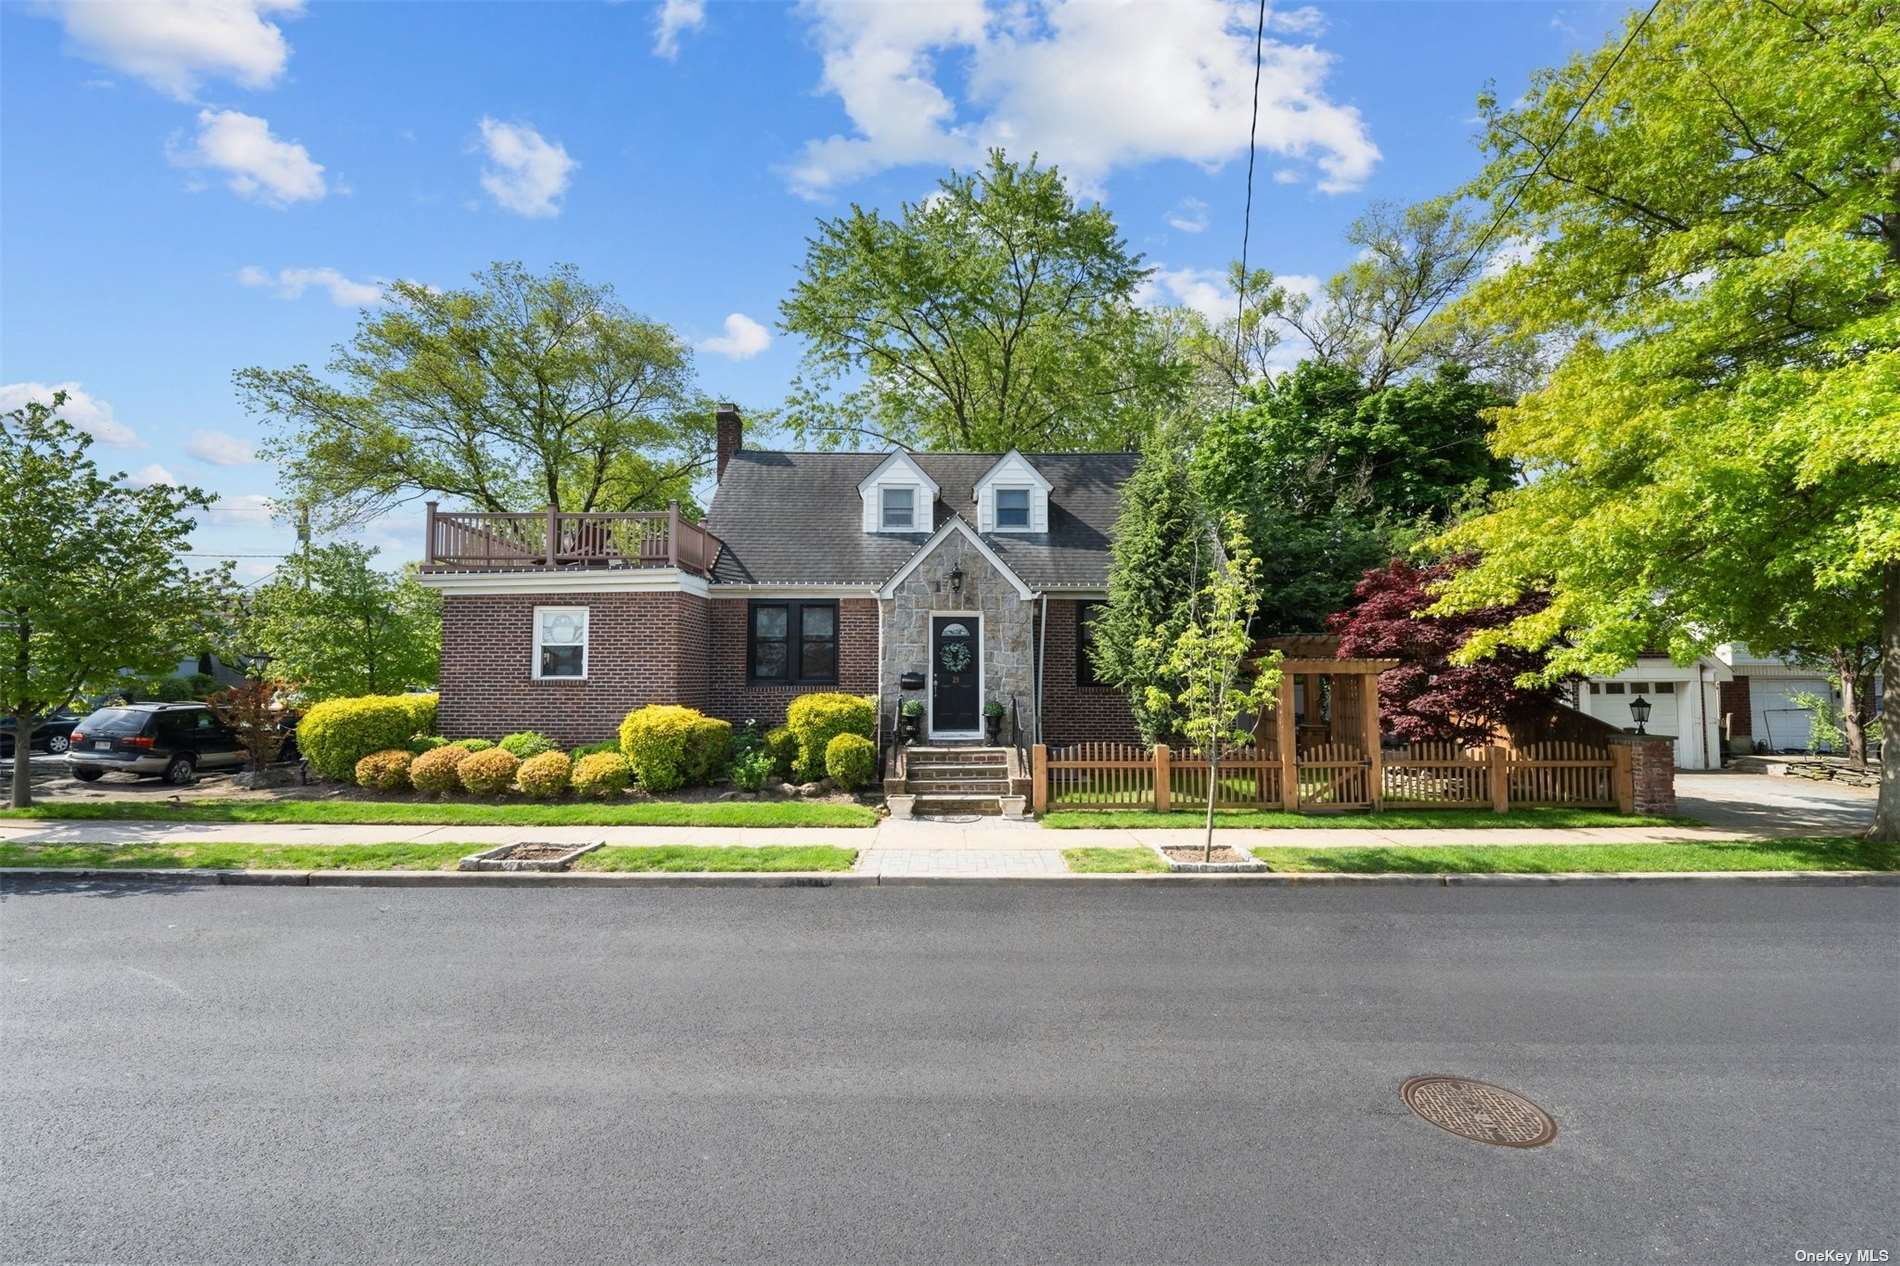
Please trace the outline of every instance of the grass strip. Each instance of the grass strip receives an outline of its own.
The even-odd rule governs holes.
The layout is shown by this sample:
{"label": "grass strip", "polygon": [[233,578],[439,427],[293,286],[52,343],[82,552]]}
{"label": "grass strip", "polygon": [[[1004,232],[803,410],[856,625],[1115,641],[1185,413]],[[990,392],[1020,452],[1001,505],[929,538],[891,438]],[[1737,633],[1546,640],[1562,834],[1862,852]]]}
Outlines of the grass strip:
{"label": "grass strip", "polygon": [[[1248,847],[1273,871],[1285,873],[1422,874],[1555,874],[1561,873],[1900,870],[1900,845],[1876,843],[1852,837],[1806,837],[1790,839],[1628,844],[1503,845],[1315,848],[1305,847]],[[1077,848],[1063,851],[1070,870],[1079,873],[1136,873],[1163,869],[1151,850],[1120,848]]]}
{"label": "grass strip", "polygon": [[[1692,818],[1622,815],[1610,810],[1544,807],[1513,810],[1500,814],[1480,809],[1403,809],[1380,812],[1301,813],[1278,810],[1216,810],[1214,817],[1216,827],[1322,829],[1439,829],[1578,828],[1664,826],[1689,827],[1702,825]],[[1044,814],[1041,825],[1055,829],[1122,828],[1192,828],[1202,824],[1205,811],[1187,810],[1159,813],[1149,810],[1057,810]]]}
{"label": "grass strip", "polygon": [[[143,844],[125,845],[0,843],[0,866],[96,869],[453,870],[461,858],[488,846],[463,843],[302,845],[224,843],[197,844]],[[848,871],[856,857],[856,849],[825,846],[608,846],[583,856],[573,869],[600,871],[721,872]]]}
{"label": "grass strip", "polygon": [[163,802],[115,801],[53,802],[22,810],[0,809],[0,819],[125,820],[188,823],[561,826],[602,825],[718,827],[871,827],[877,823],[877,812],[863,805],[798,802],[641,802],[621,804],[497,804],[454,802],[381,802],[334,800],[280,800],[276,801],[189,801],[176,805]]}

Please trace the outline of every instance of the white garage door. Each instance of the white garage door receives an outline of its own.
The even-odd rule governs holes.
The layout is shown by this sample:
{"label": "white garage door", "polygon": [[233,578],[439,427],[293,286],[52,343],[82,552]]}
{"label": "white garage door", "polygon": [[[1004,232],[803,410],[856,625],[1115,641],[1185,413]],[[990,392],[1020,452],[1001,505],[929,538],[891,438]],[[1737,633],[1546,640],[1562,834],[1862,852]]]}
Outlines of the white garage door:
{"label": "white garage door", "polygon": [[1831,697],[1831,685],[1824,679],[1766,679],[1751,678],[1750,689],[1753,733],[1756,742],[1766,744],[1771,751],[1802,752],[1808,750],[1811,734],[1811,716],[1794,702],[1794,696],[1803,693]]}
{"label": "white garage door", "polygon": [[1676,763],[1684,767],[1694,746],[1682,729],[1678,707],[1680,685],[1676,683],[1641,682],[1629,684],[1630,696],[1622,700],[1623,725],[1631,725],[1627,708],[1629,698],[1640,692],[1651,703],[1651,713],[1645,728],[1651,734],[1676,736],[1677,740]]}

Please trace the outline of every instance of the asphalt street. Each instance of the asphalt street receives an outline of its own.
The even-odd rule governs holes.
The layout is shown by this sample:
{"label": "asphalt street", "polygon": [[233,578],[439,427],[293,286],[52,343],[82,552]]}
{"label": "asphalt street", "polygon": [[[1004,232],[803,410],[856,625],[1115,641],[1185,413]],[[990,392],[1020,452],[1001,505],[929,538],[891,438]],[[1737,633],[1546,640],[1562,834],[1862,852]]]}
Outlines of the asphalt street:
{"label": "asphalt street", "polygon": [[[12,888],[0,896],[0,1165],[0,1260],[141,1262],[1797,1262],[1799,1251],[1900,1250],[1900,889],[1692,883],[1638,886],[1257,888],[967,887],[590,891],[222,888],[181,885]],[[1465,1074],[1520,1091],[1558,1119],[1556,1142],[1528,1151],[1464,1141],[1409,1114],[1397,1088],[1414,1073]]]}

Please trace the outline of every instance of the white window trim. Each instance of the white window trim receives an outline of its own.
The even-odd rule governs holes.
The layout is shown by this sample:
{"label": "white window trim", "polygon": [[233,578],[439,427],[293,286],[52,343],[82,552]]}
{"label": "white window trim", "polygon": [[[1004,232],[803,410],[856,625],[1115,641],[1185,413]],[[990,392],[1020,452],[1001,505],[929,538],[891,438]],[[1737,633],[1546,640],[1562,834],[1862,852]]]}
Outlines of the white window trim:
{"label": "white window trim", "polygon": [[[903,484],[879,485],[878,496],[878,526],[880,531],[899,532],[913,532],[917,530],[917,521],[920,489],[916,485]],[[910,496],[909,522],[901,525],[888,522],[886,499],[898,491]]]}
{"label": "white window trim", "polygon": [[[588,679],[591,641],[591,608],[586,606],[535,606],[533,610],[533,623],[531,671],[533,680],[558,681],[583,681]],[[581,671],[578,676],[560,675],[545,675],[542,671],[542,637],[544,613],[578,615],[581,621],[582,633],[581,647],[582,651]]]}
{"label": "white window trim", "polygon": [[[1031,533],[1035,532],[1036,506],[1036,489],[1028,485],[1004,485],[1000,484],[991,489],[993,525],[991,530],[1002,533]],[[1021,492],[1025,494],[1025,522],[1019,525],[1004,525],[1001,521],[1000,493],[1007,492]]]}

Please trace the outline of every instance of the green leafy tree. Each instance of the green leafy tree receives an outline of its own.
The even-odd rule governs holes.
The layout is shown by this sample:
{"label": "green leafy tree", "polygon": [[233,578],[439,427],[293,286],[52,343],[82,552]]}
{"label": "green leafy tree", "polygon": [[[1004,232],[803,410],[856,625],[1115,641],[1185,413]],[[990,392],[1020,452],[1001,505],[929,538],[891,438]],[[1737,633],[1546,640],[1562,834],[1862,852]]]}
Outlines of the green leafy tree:
{"label": "green leafy tree", "polygon": [[781,309],[781,327],[806,339],[803,375],[794,403],[795,429],[829,443],[867,433],[879,442],[961,450],[1132,448],[1155,415],[1181,398],[1189,370],[1170,355],[1168,341],[1134,297],[1149,271],[1123,241],[1109,212],[1098,205],[1079,207],[1056,169],[1011,162],[998,149],[981,172],[948,175],[929,199],[904,206],[895,220],[854,205],[849,214],[821,222],[808,244],[803,274]]}
{"label": "green leafy tree", "polygon": [[1145,744],[1164,742],[1177,735],[1178,715],[1172,702],[1181,684],[1168,668],[1165,650],[1151,639],[1159,631],[1171,642],[1200,583],[1206,530],[1180,437],[1164,425],[1147,439],[1139,464],[1122,489],[1122,505],[1112,536],[1107,604],[1093,617],[1094,667],[1099,680],[1121,689],[1128,697],[1138,730]]}
{"label": "green leafy tree", "polygon": [[1328,616],[1347,607],[1361,578],[1486,494],[1509,485],[1513,466],[1490,452],[1487,411],[1504,402],[1491,386],[1473,380],[1463,366],[1442,364],[1432,373],[1380,388],[1367,387],[1354,366],[1308,360],[1278,378],[1251,388],[1246,406],[1217,415],[1203,428],[1194,456],[1194,482],[1215,510],[1243,513],[1250,539],[1273,543],[1263,566],[1261,624],[1273,632],[1319,632]]}
{"label": "green leafy tree", "polygon": [[0,706],[14,721],[17,739],[11,790],[13,808],[30,805],[31,787],[27,743],[40,718],[93,690],[105,689],[123,674],[154,676],[178,662],[180,648],[200,641],[227,572],[194,576],[184,561],[194,510],[208,507],[214,499],[198,489],[160,484],[132,489],[121,475],[101,475],[89,452],[93,440],[58,416],[66,397],[56,392],[51,407],[35,402],[0,416]]}
{"label": "green leafy tree", "polygon": [[1241,516],[1232,513],[1226,517],[1226,559],[1210,569],[1208,581],[1189,602],[1187,614],[1176,631],[1154,629],[1145,640],[1150,655],[1161,662],[1179,687],[1172,695],[1160,684],[1147,687],[1150,711],[1172,710],[1179,718],[1180,731],[1200,752],[1208,771],[1203,861],[1211,860],[1214,812],[1223,755],[1252,742],[1251,732],[1240,725],[1242,719],[1270,707],[1281,682],[1281,652],[1256,657],[1253,621],[1260,602],[1260,565],[1246,537]]}
{"label": "green leafy tree", "polygon": [[[1616,41],[1538,77],[1521,107],[1482,100],[1489,164],[1475,191],[1511,213],[1502,230],[1538,249],[1469,297],[1480,323],[1574,344],[1545,385],[1499,412],[1497,451],[1524,464],[1531,478],[1450,534],[1449,545],[1477,549],[1482,560],[1450,582],[1445,610],[1492,605],[1545,585],[1550,607],[1473,638],[1463,654],[1554,644],[1545,676],[1615,672],[1653,645],[1686,659],[1712,640],[1835,645],[1855,640],[1853,628],[1817,629],[1817,594],[1881,613],[1888,733],[1900,691],[1900,213],[1900,74],[1900,25],[1886,5],[1816,0],[1727,5],[1666,0],[1646,23],[1634,16],[1620,63]],[[1900,840],[1900,744],[1887,743],[1874,836]]]}
{"label": "green leafy tree", "polygon": [[304,368],[239,370],[234,381],[248,408],[266,418],[269,432],[261,450],[279,464],[286,501],[312,509],[328,527],[359,521],[415,496],[439,495],[482,511],[621,511],[663,508],[670,499],[690,503],[692,480],[713,461],[714,410],[694,394],[691,351],[670,328],[629,313],[607,286],[590,285],[566,264],[538,277],[517,263],[496,263],[468,289],[442,291],[404,280],[386,286],[383,308],[364,312],[351,344],[336,348],[325,379]]}
{"label": "green leafy tree", "polygon": [[288,682],[310,701],[346,696],[396,694],[435,685],[441,642],[441,596],[419,585],[409,570],[392,573],[376,566],[376,549],[336,542],[292,558],[253,594],[241,634],[245,654],[269,654],[269,673]]}

